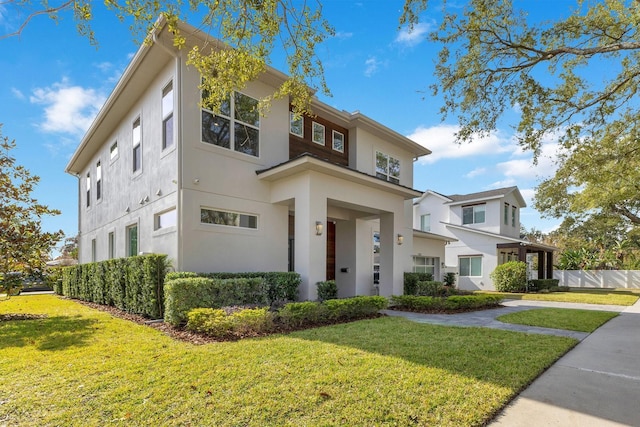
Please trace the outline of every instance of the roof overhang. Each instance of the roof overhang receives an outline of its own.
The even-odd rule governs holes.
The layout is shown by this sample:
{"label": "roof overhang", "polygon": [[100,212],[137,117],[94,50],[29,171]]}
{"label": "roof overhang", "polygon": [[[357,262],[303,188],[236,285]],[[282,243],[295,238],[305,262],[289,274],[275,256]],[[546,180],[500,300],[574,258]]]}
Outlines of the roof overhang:
{"label": "roof overhang", "polygon": [[415,237],[441,241],[449,243],[450,242],[455,242],[459,240],[448,236],[441,235],[429,232],[425,232],[417,229],[413,229],[413,236]]}
{"label": "roof overhang", "polygon": [[256,171],[259,179],[270,182],[274,182],[283,179],[308,171],[313,171],[321,173],[371,188],[400,196],[406,200],[418,197],[421,193],[420,191],[400,185],[391,183],[361,172],[353,170],[344,166],[335,164],[319,159],[308,154],[303,155],[268,169]]}
{"label": "roof overhang", "polygon": [[446,227],[473,233],[490,237],[504,241],[504,243],[498,243],[498,245],[508,245],[506,247],[524,246],[530,248],[548,251],[556,251],[560,249],[557,247],[530,242],[526,240],[510,237],[482,230],[473,229],[473,228],[442,222]]}

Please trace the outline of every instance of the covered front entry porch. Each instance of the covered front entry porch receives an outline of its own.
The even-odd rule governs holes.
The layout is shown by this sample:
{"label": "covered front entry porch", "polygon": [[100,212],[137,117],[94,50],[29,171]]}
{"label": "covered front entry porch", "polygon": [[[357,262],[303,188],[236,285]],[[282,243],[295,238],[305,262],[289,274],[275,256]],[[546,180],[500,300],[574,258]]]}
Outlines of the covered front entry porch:
{"label": "covered front entry porch", "polygon": [[304,156],[259,173],[260,178],[271,182],[271,202],[288,206],[289,215],[293,217],[290,236],[290,266],[301,275],[302,283],[299,296],[301,300],[315,300],[317,296],[317,282],[327,280],[328,274],[327,252],[329,231],[335,227],[335,263],[333,270],[340,297],[371,294],[373,283],[373,232],[378,231],[380,238],[380,270],[379,293],[386,296],[403,293],[403,272],[411,270],[412,224],[412,198],[419,196],[420,192],[404,187],[340,166],[308,156]]}
{"label": "covered front entry porch", "polygon": [[549,246],[533,243],[513,242],[511,243],[501,243],[497,244],[498,258],[498,264],[502,264],[508,261],[513,260],[521,261],[528,264],[530,275],[530,279],[553,279],[553,253],[556,248]]}

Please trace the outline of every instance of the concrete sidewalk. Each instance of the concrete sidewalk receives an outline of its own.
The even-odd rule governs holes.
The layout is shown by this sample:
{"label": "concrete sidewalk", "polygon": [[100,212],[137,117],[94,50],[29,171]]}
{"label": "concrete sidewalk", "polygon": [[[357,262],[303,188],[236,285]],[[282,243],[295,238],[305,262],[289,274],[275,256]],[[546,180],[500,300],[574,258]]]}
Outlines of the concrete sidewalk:
{"label": "concrete sidewalk", "polygon": [[636,304],[623,310],[621,315],[608,322],[587,337],[537,379],[505,408],[489,425],[514,427],[525,426],[566,426],[570,427],[609,426],[640,426],[640,299]]}

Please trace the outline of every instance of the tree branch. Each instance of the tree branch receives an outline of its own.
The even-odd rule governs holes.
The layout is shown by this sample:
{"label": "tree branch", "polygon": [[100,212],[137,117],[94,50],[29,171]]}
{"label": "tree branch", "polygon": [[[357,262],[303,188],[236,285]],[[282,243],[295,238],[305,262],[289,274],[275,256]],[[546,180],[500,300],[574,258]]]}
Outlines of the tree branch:
{"label": "tree branch", "polygon": [[[50,15],[59,12],[68,8],[74,4],[74,0],[69,0],[59,6],[49,8],[42,10],[33,12],[26,17],[24,21],[17,30],[11,33],[0,35],[0,40],[21,35],[22,32],[31,20],[37,16],[42,15]],[[0,5],[15,3],[11,0],[9,1],[0,3]]]}

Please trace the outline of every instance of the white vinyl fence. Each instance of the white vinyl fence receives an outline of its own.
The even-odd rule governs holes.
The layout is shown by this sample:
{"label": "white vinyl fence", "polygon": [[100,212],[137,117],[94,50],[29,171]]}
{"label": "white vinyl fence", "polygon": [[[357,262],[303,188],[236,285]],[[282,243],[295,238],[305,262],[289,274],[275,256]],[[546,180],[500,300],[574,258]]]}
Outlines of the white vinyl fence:
{"label": "white vinyl fence", "polygon": [[640,270],[554,270],[553,277],[561,282],[558,285],[563,286],[593,288],[640,288]]}

